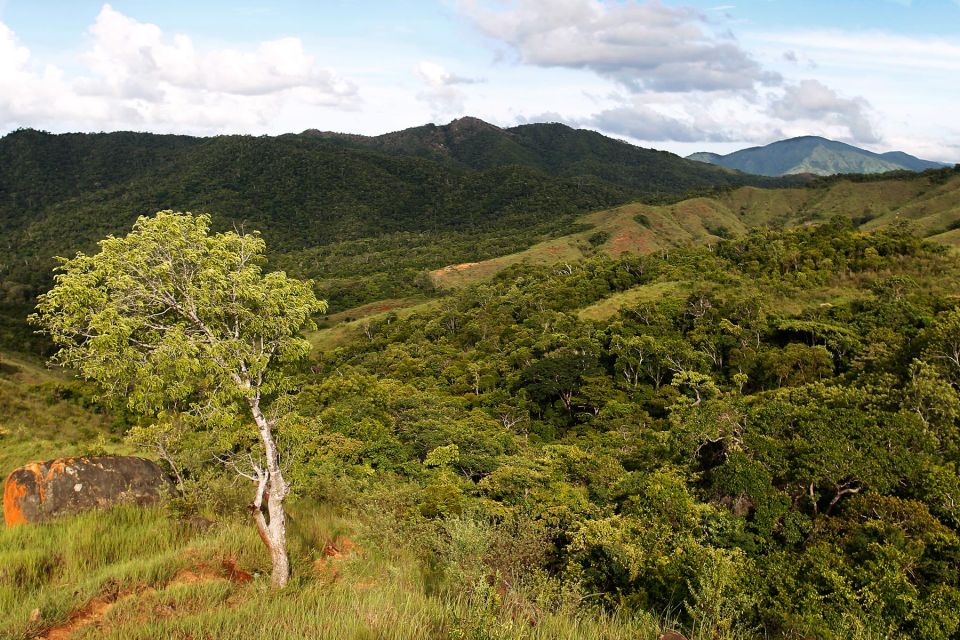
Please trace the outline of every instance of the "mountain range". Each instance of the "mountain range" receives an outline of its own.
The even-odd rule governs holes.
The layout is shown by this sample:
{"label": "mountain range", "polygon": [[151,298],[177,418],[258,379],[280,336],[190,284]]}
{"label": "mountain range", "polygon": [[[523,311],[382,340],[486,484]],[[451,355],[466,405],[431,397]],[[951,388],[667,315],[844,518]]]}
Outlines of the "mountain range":
{"label": "mountain range", "polygon": [[444,125],[429,124],[376,136],[365,136],[308,130],[299,135],[331,141],[346,147],[374,150],[392,155],[411,156],[439,162],[455,168],[482,171],[510,166],[523,166],[551,176],[565,178],[595,178],[638,193],[667,195],[676,191],[720,185],[758,184],[759,178],[738,176],[728,171],[707,173],[690,165],[688,161],[666,151],[642,148],[589,130],[577,129],[558,123],[540,123],[501,128],[473,117],[463,117]]}
{"label": "mountain range", "polygon": [[921,159],[900,151],[876,153],[844,143],[815,136],[805,136],[775,142],[765,146],[748,148],[725,155],[703,152],[691,154],[687,159],[725,167],[746,173],[768,176],[779,176],[805,174],[828,175],[853,173],[872,174],[903,170],[919,172],[929,169],[943,168],[946,164]]}
{"label": "mountain range", "polygon": [[[219,230],[239,226],[262,231],[274,265],[298,277],[321,279],[321,293],[335,309],[416,292],[417,275],[447,264],[482,260],[519,251],[545,239],[571,232],[576,215],[635,200],[669,203],[691,192],[709,193],[718,188],[799,184],[803,179],[751,176],[557,124],[540,124],[502,129],[470,117],[441,126],[427,125],[372,138],[313,131],[274,137],[222,136],[206,138],[128,132],[56,135],[34,130],[17,130],[0,139],[0,312],[0,339],[17,329],[31,305],[32,298],[49,286],[55,256],[93,250],[97,239],[126,232],[138,216],[166,209],[211,213]],[[22,345],[31,338],[20,333],[12,340]]]}

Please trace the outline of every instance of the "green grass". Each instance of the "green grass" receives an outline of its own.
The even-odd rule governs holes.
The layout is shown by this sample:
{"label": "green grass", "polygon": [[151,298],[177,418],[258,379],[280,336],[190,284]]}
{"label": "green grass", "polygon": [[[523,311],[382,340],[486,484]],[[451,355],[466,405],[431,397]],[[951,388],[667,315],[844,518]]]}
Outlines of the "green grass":
{"label": "green grass", "polygon": [[687,283],[676,281],[664,281],[636,287],[623,292],[612,295],[580,310],[577,315],[581,320],[605,320],[613,316],[622,308],[648,302],[653,302],[662,298],[676,296],[682,294]]}
{"label": "green grass", "polygon": [[166,521],[160,511],[127,507],[115,509],[107,514],[93,512],[47,524],[15,527],[0,533],[0,625],[7,638],[29,638],[67,620],[71,614],[95,598],[168,580],[189,561],[180,551],[187,537],[174,523]]}
{"label": "green grass", "polygon": [[29,461],[98,452],[125,453],[132,451],[111,428],[111,417],[94,406],[92,389],[72,379],[58,370],[48,370],[36,363],[0,353],[0,474],[3,478],[15,468]]}
{"label": "green grass", "polygon": [[423,312],[438,304],[437,300],[425,300],[417,298],[406,298],[372,303],[338,313],[322,320],[318,325],[318,330],[308,333],[306,337],[310,342],[315,354],[334,350],[360,335],[371,322],[385,318],[390,314],[396,314],[397,319],[406,317],[413,313]]}
{"label": "green grass", "polygon": [[[293,511],[296,524],[291,534],[295,574],[289,587],[279,592],[269,589],[267,557],[251,525],[230,518],[199,534],[160,507],[147,509],[124,507],[63,518],[49,523],[0,531],[0,639],[27,640],[76,619],[79,611],[87,615],[70,637],[124,640],[211,637],[220,640],[259,637],[268,629],[270,638],[407,639],[513,639],[584,638],[635,639],[656,638],[666,624],[652,618],[621,619],[586,608],[552,607],[533,589],[495,591],[480,573],[463,583],[457,582],[467,574],[457,568],[441,589],[412,548],[393,544],[389,536],[375,534],[383,522],[357,516],[344,517],[320,505],[303,505]],[[324,542],[354,532],[361,534],[359,552],[329,563],[337,572],[315,570],[313,561],[321,556]],[[254,575],[251,582],[230,581],[225,560]]]}

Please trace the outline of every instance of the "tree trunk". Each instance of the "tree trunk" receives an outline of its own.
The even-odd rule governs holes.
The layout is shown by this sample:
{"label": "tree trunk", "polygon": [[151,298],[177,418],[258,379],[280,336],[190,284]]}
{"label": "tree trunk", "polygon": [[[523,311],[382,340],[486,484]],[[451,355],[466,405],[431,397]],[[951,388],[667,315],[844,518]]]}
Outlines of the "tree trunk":
{"label": "tree trunk", "polygon": [[[271,583],[276,588],[283,588],[290,579],[290,565],[287,547],[286,528],[285,499],[289,492],[289,486],[284,479],[279,462],[279,455],[273,435],[271,422],[267,420],[260,410],[258,396],[250,400],[251,411],[257,424],[263,445],[266,459],[266,469],[258,484],[257,494],[253,507],[253,514],[261,537],[270,550],[272,565]],[[266,517],[264,517],[263,502],[266,497]]]}
{"label": "tree trunk", "polygon": [[[286,484],[282,476],[275,476],[271,475],[271,489],[269,493],[267,504],[267,510],[269,518],[269,532],[272,567],[271,582],[275,588],[283,588],[287,583],[290,576],[290,563],[287,549],[286,526],[286,516],[283,503],[285,499],[277,495],[285,496],[287,491]],[[273,485],[279,485],[275,489]]]}

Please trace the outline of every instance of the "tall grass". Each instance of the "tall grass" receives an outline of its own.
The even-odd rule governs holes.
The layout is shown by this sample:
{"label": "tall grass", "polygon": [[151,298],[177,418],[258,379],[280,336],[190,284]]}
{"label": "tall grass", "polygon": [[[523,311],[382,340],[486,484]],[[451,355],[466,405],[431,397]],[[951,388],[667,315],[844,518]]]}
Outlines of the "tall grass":
{"label": "tall grass", "polygon": [[[73,637],[122,639],[187,638],[247,639],[268,633],[271,638],[496,639],[599,638],[622,639],[655,638],[661,626],[649,619],[622,620],[589,611],[544,610],[533,615],[501,594],[483,576],[472,571],[447,571],[448,581],[441,590],[429,588],[421,557],[408,547],[381,546],[367,534],[357,544],[358,552],[336,561],[334,571],[315,570],[314,561],[322,558],[326,543],[360,531],[370,532],[369,525],[325,507],[310,506],[295,511],[292,546],[297,572],[289,588],[277,593],[269,588],[267,557],[252,527],[244,522],[225,521],[200,534],[159,507],[144,510],[129,506],[63,518],[50,523],[0,531],[0,639],[26,640],[63,624],[93,601],[113,603],[101,617],[76,630]],[[222,567],[225,558],[253,574],[252,582],[231,581]],[[182,580],[185,571],[192,572],[194,580]]]}
{"label": "tall grass", "polygon": [[262,573],[264,560],[259,540],[251,529],[238,523],[223,524],[202,535],[193,534],[188,524],[172,519],[162,507],[144,508],[120,506],[108,511],[95,511],[38,525],[20,526],[0,532],[0,638],[30,638],[48,628],[66,622],[71,615],[96,598],[111,600],[125,594],[166,584],[179,570],[200,564],[219,568],[226,557]]}

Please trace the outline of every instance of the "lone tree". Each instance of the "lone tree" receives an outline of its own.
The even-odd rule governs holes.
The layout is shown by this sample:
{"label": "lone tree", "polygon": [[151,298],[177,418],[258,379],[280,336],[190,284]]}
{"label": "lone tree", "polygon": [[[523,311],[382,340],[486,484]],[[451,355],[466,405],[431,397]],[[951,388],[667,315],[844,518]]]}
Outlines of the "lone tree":
{"label": "lone tree", "polygon": [[76,368],[84,377],[97,381],[108,394],[124,399],[132,410],[155,417],[159,423],[176,420],[213,435],[221,450],[231,452],[230,464],[241,474],[257,483],[252,510],[260,535],[271,551],[273,586],[283,587],[289,578],[284,502],[290,488],[283,475],[276,435],[284,398],[291,393],[293,382],[283,365],[306,357],[311,347],[299,332],[313,326],[311,316],[326,310],[326,302],[316,299],[310,284],[287,277],[283,272],[262,273],[265,244],[258,234],[209,233],[210,216],[163,211],[152,217],[140,217],[129,236],[101,240],[99,253],[61,260],[54,288],[40,297],[33,322],[42,326],[60,348],[54,359],[62,365]]}

